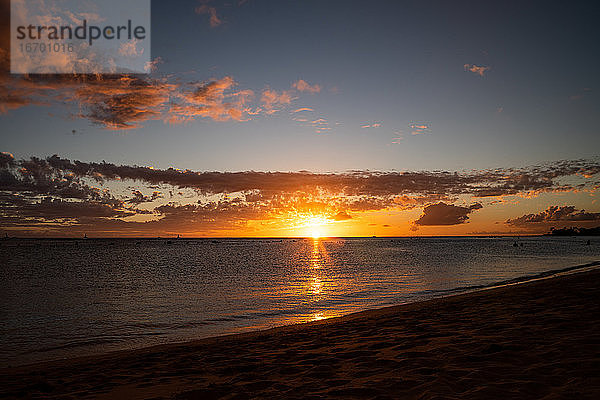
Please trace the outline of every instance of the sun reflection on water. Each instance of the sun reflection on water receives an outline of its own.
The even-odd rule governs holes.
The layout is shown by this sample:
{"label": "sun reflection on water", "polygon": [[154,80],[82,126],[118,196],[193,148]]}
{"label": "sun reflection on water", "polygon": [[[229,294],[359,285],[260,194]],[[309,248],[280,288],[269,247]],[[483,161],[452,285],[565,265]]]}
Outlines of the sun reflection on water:
{"label": "sun reflection on water", "polygon": [[[328,262],[329,258],[327,252],[324,241],[320,238],[312,238],[312,249],[309,260],[306,279],[307,285],[307,299],[311,302],[318,302],[328,296],[334,288],[334,282],[328,274],[329,273]],[[324,312],[316,309],[308,318],[312,321],[326,318]],[[315,307],[319,307],[317,303]]]}
{"label": "sun reflection on water", "polygon": [[323,284],[319,278],[315,276],[316,277],[312,277],[312,282],[310,286],[310,294],[315,295],[320,294],[322,290],[323,286]]}
{"label": "sun reflection on water", "polygon": [[313,245],[309,263],[309,267],[313,269],[319,269],[325,265],[326,250],[322,241],[318,238],[313,238]]}
{"label": "sun reflection on water", "polygon": [[311,321],[316,321],[328,318],[324,315],[323,311],[318,313],[314,313],[312,316]]}

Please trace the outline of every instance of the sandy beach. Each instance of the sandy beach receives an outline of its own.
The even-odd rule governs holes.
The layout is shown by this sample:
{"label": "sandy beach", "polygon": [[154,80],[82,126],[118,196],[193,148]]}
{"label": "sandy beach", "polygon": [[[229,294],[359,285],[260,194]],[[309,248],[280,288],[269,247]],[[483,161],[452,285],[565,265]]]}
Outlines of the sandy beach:
{"label": "sandy beach", "polygon": [[197,399],[265,397],[278,398],[374,398],[455,399],[525,398],[546,399],[600,399],[600,305],[597,300],[600,289],[600,269],[401,306],[363,312],[343,317],[262,331],[114,353],[99,356],[49,362],[0,370],[0,398]]}

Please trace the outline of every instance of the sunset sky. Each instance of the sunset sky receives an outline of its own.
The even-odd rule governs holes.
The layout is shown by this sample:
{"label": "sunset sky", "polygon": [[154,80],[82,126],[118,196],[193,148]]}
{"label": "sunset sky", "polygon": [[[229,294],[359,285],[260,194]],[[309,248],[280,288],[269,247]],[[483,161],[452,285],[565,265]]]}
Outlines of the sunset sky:
{"label": "sunset sky", "polygon": [[152,1],[152,74],[134,76],[30,76],[9,74],[10,3],[3,0],[0,54],[0,229],[12,236],[200,236],[367,236],[522,234],[547,232],[552,227],[600,225],[600,134],[598,11],[593,2],[357,1]]}

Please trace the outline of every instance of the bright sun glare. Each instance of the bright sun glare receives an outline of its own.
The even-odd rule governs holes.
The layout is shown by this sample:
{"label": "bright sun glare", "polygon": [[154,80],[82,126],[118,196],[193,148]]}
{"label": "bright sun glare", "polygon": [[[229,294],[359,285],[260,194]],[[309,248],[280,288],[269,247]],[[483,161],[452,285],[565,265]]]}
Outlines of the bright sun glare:
{"label": "bright sun glare", "polygon": [[324,232],[325,226],[328,222],[326,218],[322,216],[312,216],[305,219],[301,225],[312,238],[316,239],[320,238],[324,236]]}

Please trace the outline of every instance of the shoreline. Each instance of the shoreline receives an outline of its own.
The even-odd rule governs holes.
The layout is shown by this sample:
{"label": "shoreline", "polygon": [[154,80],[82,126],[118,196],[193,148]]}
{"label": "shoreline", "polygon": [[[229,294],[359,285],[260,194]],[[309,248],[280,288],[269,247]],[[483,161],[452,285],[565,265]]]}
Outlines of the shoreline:
{"label": "shoreline", "polygon": [[[83,398],[149,398],[151,393],[159,393],[158,398],[195,398],[201,394],[225,395],[229,393],[223,385],[244,382],[255,388],[250,392],[268,395],[297,391],[304,375],[310,375],[320,389],[314,393],[303,384],[302,395],[335,395],[327,391],[345,387],[348,397],[381,391],[364,383],[364,379],[351,379],[357,372],[374,369],[393,381],[395,373],[406,374],[400,364],[420,361],[419,369],[437,370],[438,364],[463,352],[475,352],[480,355],[467,355],[454,367],[466,371],[477,366],[477,357],[481,357],[481,342],[488,342],[486,348],[489,354],[523,351],[522,342],[547,336],[556,318],[573,319],[570,325],[559,324],[561,340],[572,341],[574,337],[590,351],[591,362],[598,366],[598,356],[594,351],[600,339],[599,309],[588,292],[597,292],[600,282],[598,262],[576,267],[568,267],[525,282],[508,282],[503,286],[484,288],[423,301],[363,311],[339,317],[299,324],[129,350],[120,350],[109,353],[43,362],[1,369],[3,395],[10,398],[29,397],[37,394],[44,397],[62,396],[68,394]],[[500,327],[517,337],[505,344],[506,337],[477,319],[487,312],[510,321],[526,316],[526,321],[514,324],[504,322]],[[347,363],[355,358],[359,360],[346,365],[341,381],[327,383],[329,374],[335,375],[333,365]],[[471,344],[455,332],[484,329],[487,335],[469,335]],[[557,339],[549,344],[548,353],[569,351]],[[536,312],[526,309],[522,303],[505,302],[518,297],[537,307]],[[410,353],[401,359],[383,354],[389,349],[397,349],[399,353]],[[262,366],[278,372],[267,376],[251,372]],[[550,319],[542,324],[533,324],[533,319],[550,313]],[[470,326],[469,330],[459,325],[448,331],[448,325],[456,324],[456,319]],[[600,392],[598,377],[590,388],[595,395]],[[448,346],[456,348],[438,360],[434,360]],[[424,374],[424,382],[412,382],[419,387],[437,373]],[[474,312],[473,308],[481,307],[481,302],[489,304],[491,309]],[[448,320],[439,310],[444,309],[456,318]],[[330,350],[339,348],[334,354],[348,354],[340,357],[333,356]],[[572,330],[576,326],[585,327],[586,334],[579,330]],[[552,360],[551,365],[562,362],[564,357]],[[569,290],[570,286],[579,286],[585,290]],[[455,345],[453,341],[464,342],[465,348]],[[430,343],[441,340],[447,342],[436,346]],[[509,364],[516,368],[519,361],[514,359]],[[586,380],[595,380],[591,370]],[[516,308],[507,315],[507,306]],[[407,332],[407,326],[420,327]],[[244,349],[253,354],[250,361]],[[384,383],[381,390],[390,391]],[[523,360],[533,355],[522,354]],[[311,359],[320,359],[318,363],[311,363]],[[100,371],[101,379],[93,379]],[[462,398],[470,396],[462,390]],[[595,333],[587,332],[595,326]],[[587,267],[587,271],[575,270]]]}
{"label": "shoreline", "polygon": [[221,338],[258,333],[290,327],[322,322],[340,319],[359,314],[405,306],[474,293],[487,290],[514,285],[523,284],[543,279],[548,279],[566,274],[571,274],[600,268],[600,261],[593,261],[585,264],[555,269],[531,275],[526,275],[506,280],[494,282],[484,285],[472,285],[437,291],[432,297],[418,300],[367,309],[324,319],[276,326],[214,335],[195,339],[140,346],[126,349],[119,349],[71,357],[55,358],[24,363],[8,364],[4,367],[0,367],[0,371],[6,369],[26,367],[72,361],[82,359],[96,358],[121,353],[127,353],[171,346],[192,344],[209,340],[216,340]]}

